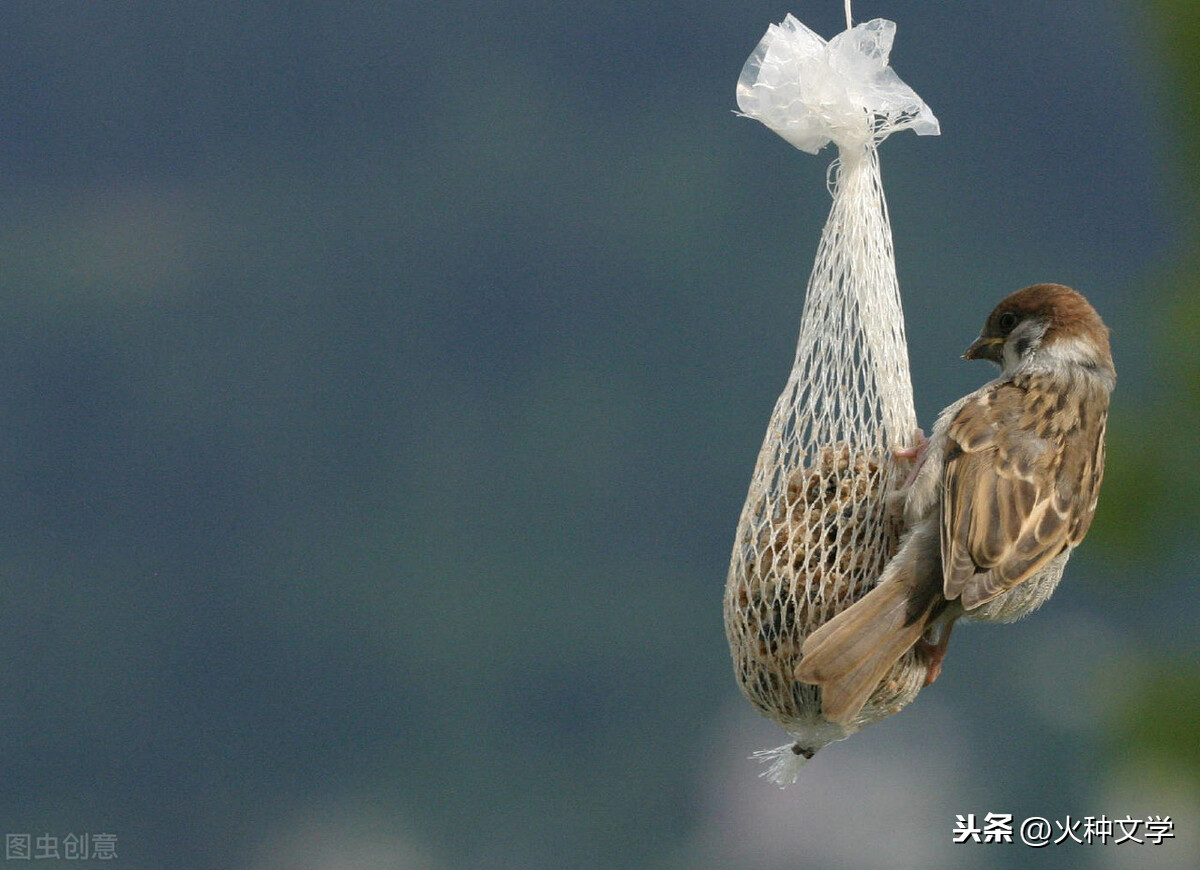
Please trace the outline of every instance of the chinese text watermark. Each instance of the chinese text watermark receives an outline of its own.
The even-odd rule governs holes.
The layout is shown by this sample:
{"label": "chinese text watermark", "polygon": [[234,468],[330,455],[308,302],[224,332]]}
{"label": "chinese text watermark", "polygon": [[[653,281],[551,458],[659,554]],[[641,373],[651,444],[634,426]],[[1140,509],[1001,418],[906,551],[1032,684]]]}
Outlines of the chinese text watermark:
{"label": "chinese text watermark", "polygon": [[1069,815],[1060,820],[1034,816],[1015,822],[1012,813],[987,812],[980,820],[974,813],[956,814],[952,837],[952,843],[1008,843],[1019,842],[1034,848],[1070,843],[1085,845],[1098,844],[1103,845],[1142,844],[1161,845],[1163,841],[1174,837],[1174,824],[1170,816],[1159,816],[1111,818],[1105,815],[1074,819]]}
{"label": "chinese text watermark", "polygon": [[5,833],[5,860],[31,861],[48,860],[81,861],[117,859],[117,836],[110,833],[73,832],[62,835],[43,833]]}

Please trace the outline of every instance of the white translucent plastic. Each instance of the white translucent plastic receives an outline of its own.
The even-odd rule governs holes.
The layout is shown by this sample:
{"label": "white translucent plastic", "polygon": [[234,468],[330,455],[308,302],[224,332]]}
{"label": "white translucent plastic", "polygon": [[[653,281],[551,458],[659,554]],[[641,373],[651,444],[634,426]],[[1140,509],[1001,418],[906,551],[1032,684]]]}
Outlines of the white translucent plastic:
{"label": "white translucent plastic", "polygon": [[814,154],[831,141],[844,150],[877,143],[896,130],[911,129],[919,135],[937,135],[940,131],[938,120],[921,98],[888,65],[896,24],[880,18],[856,26],[826,41],[790,14],[779,25],[772,25],[744,66],[737,85],[737,104],[744,115],[760,121],[799,149]]}

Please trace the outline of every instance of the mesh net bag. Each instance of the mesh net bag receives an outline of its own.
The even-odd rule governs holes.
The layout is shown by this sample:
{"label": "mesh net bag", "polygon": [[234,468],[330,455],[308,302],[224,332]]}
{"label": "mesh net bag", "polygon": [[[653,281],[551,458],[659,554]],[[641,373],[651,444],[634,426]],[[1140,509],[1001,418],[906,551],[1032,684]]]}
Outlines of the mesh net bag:
{"label": "mesh net bag", "polygon": [[851,28],[827,42],[789,15],[781,25],[772,25],[744,67],[736,91],[742,114],[759,120],[800,149],[814,154],[832,140],[840,152],[829,173],[833,201],[807,287],[794,366],[771,416],[738,525],[724,599],[725,623],[737,680],[749,702],[788,732],[793,742],[754,755],[770,764],[764,775],[781,784],[794,781],[800,765],[823,746],[903,708],[925,684],[926,664],[910,649],[875,692],[859,716],[847,727],[826,721],[821,714],[820,689],[793,678],[807,635],[868,592],[897,548],[902,528],[887,499],[903,482],[909,468],[892,449],[914,446],[916,422],[890,228],[881,181],[877,145],[891,132],[909,127],[920,134],[938,134],[938,122],[924,102],[886,65],[896,25],[880,18]]}

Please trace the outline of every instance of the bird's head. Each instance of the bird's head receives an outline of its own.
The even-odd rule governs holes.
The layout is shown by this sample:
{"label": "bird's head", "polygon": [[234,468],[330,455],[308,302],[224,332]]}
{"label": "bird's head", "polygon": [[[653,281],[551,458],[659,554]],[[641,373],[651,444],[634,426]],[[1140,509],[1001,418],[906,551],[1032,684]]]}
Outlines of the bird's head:
{"label": "bird's head", "polygon": [[962,355],[964,359],[986,359],[999,365],[1007,376],[1029,366],[1057,367],[1072,364],[1087,368],[1113,370],[1108,329],[1095,310],[1083,296],[1071,288],[1056,284],[1038,284],[1014,292],[999,303],[989,316],[981,333]]}

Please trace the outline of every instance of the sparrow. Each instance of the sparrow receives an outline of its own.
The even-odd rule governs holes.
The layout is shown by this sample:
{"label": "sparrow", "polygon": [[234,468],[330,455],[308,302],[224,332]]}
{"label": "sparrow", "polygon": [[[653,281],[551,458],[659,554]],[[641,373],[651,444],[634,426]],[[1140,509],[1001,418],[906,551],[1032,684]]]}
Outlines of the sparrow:
{"label": "sparrow", "polygon": [[1003,623],[1015,621],[1037,609],[1055,591],[1071,552],[1085,537],[1093,518],[1104,469],[1106,419],[1115,377],[1107,327],[1083,295],[1061,284],[1038,284],[1012,293],[991,312],[980,335],[962,355],[966,360],[985,359],[1000,366],[1000,376],[941,411],[929,438],[915,450],[895,452],[915,459],[910,477],[893,497],[904,522],[900,547],[868,594],[806,637],[795,679],[821,687],[822,713],[828,721],[849,725],[898,659],[914,646],[928,667],[926,685],[938,677],[952,626],[960,618]]}

